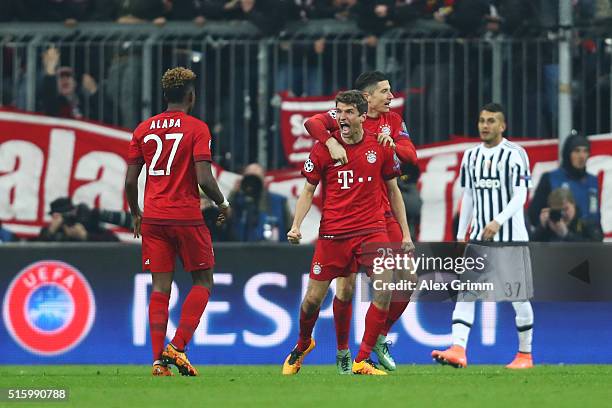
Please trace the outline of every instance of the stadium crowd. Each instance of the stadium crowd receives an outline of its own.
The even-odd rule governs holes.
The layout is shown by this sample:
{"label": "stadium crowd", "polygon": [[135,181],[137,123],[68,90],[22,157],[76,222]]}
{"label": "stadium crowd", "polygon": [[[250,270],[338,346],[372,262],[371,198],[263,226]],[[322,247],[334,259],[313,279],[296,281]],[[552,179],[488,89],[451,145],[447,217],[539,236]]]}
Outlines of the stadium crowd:
{"label": "stadium crowd", "polygon": [[[251,20],[264,34],[277,34],[284,26],[277,23],[318,19],[355,20],[364,32],[377,36],[392,28],[410,26],[421,20],[446,24],[465,35],[478,35],[496,33],[519,35],[531,34],[542,28],[550,28],[556,25],[558,10],[558,0],[354,0],[3,0],[0,5],[0,21],[59,21],[71,27],[81,21],[114,21],[127,24],[144,23],[163,25],[168,21],[191,21],[195,24],[202,25],[211,20]],[[579,25],[612,17],[612,12],[609,0],[574,0],[573,4],[575,17]]]}
{"label": "stadium crowd", "polygon": [[[486,39],[495,36],[529,37],[554,32],[558,26],[558,0],[221,0],[2,0],[0,4],[0,22],[63,22],[69,28],[87,21],[113,21],[120,24],[151,24],[162,26],[171,21],[190,21],[197,26],[204,26],[210,21],[243,20],[252,22],[264,35],[284,38],[284,30],[290,23],[323,19],[354,21],[363,34],[364,45],[375,46],[380,36],[396,28],[418,29],[425,36],[449,29],[461,36]],[[85,71],[83,65],[71,66],[60,48],[50,47],[41,51],[39,75],[36,85],[36,111],[52,116],[89,119],[122,126],[131,129],[139,122],[142,93],[140,50],[133,51],[128,41],[112,57],[105,74]],[[215,240],[232,241],[284,240],[290,220],[285,199],[267,191],[261,166],[253,164],[243,167],[243,180],[232,192],[233,212],[227,225],[220,229],[214,226],[215,208],[204,199],[201,207]],[[560,192],[545,176],[536,193],[529,211],[529,225],[533,240],[601,240],[599,217],[584,217],[586,192],[580,191]],[[0,98],[21,109],[26,109],[26,80],[24,75],[11,72],[11,66],[25,71],[9,46],[3,46],[3,92],[13,93]],[[307,96],[338,91],[321,85],[326,78],[300,78],[301,68],[281,64],[278,73],[278,92],[288,89],[294,94]],[[579,27],[601,23],[602,28],[612,19],[611,0],[574,0],[575,23]],[[418,168],[406,169],[404,179],[400,182],[413,236],[418,230],[421,203],[416,188]],[[556,93],[544,86],[546,121],[554,124],[556,117]],[[543,84],[555,84],[558,79],[558,65],[543,59]],[[584,167],[572,171],[569,146],[561,170],[566,168],[565,178],[578,180],[585,177]],[[313,41],[301,52],[319,54],[327,53],[326,39],[322,37]],[[82,228],[76,234],[41,234],[41,240],[83,240]],[[214,133],[223,135],[222,124],[214,124]],[[1,229],[1,241],[15,239]],[[550,128],[539,132],[539,136],[553,136]],[[237,134],[255,134],[253,128],[245,132],[238,128]],[[592,45],[584,40],[578,45],[586,49]],[[584,147],[583,139],[572,138],[577,145]],[[305,88],[314,84],[322,88],[318,90]],[[240,91],[245,84],[237,83],[234,88]],[[92,231],[98,228],[97,218],[92,224]],[[589,129],[580,129],[583,134],[594,133]],[[235,97],[240,105],[245,98]],[[240,120],[231,126],[241,127]],[[93,61],[89,66],[102,65]],[[411,130],[415,124],[409,119]]]}

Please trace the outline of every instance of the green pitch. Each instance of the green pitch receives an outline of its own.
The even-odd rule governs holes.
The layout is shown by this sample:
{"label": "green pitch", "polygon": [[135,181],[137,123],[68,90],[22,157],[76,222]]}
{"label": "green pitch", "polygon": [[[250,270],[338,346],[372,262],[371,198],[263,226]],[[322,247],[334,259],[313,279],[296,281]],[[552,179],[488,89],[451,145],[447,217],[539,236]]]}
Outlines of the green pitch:
{"label": "green pitch", "polygon": [[398,371],[386,377],[338,376],[335,366],[304,366],[298,375],[286,378],[280,375],[281,366],[198,366],[201,377],[188,377],[154,378],[149,375],[150,367],[146,366],[0,366],[0,388],[69,388],[69,402],[39,404],[0,402],[1,407],[23,407],[32,406],[55,407],[63,406],[84,407],[211,407],[215,408],[240,407],[368,407],[390,408],[395,407],[507,407],[595,407],[612,406],[612,366],[540,366],[530,371],[512,372],[497,366],[473,366],[459,370],[448,367],[430,366],[399,366]]}

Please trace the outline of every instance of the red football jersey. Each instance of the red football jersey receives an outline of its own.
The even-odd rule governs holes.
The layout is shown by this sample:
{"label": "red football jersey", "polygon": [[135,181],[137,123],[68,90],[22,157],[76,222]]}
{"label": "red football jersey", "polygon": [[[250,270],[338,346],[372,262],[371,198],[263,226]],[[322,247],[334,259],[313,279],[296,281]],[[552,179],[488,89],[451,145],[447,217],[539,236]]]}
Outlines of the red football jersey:
{"label": "red football jersey", "polygon": [[[401,116],[393,111],[390,111],[385,113],[381,113],[378,118],[374,118],[367,116],[363,124],[363,128],[368,131],[368,134],[376,139],[379,133],[387,134],[392,137],[396,145],[395,151],[400,161],[416,163],[417,161],[416,150],[411,141]],[[312,117],[313,121],[306,126],[310,134],[321,143],[325,143],[330,136],[330,132],[336,131],[339,127],[336,118],[336,111],[333,109],[325,113],[316,114]],[[386,185],[383,183],[382,187],[383,205],[386,217],[393,217],[393,215],[389,201],[388,201]],[[316,121],[321,123],[317,125]]]}
{"label": "red football jersey", "polygon": [[211,136],[207,124],[181,111],[167,111],[143,121],[135,130],[129,147],[128,164],[145,163],[147,174],[144,201],[143,223],[182,225],[199,225],[204,223],[201,211],[195,167],[195,161],[211,161]]}
{"label": "red football jersey", "polygon": [[393,149],[379,145],[374,136],[365,131],[363,140],[356,144],[347,144],[343,142],[337,130],[333,135],[345,147],[349,161],[344,166],[333,162],[327,148],[320,143],[316,143],[304,165],[302,173],[311,184],[316,185],[322,183],[322,197],[323,205],[319,233],[321,238],[343,238],[386,230],[383,202],[381,192],[386,180],[399,176],[399,163],[394,158]]}

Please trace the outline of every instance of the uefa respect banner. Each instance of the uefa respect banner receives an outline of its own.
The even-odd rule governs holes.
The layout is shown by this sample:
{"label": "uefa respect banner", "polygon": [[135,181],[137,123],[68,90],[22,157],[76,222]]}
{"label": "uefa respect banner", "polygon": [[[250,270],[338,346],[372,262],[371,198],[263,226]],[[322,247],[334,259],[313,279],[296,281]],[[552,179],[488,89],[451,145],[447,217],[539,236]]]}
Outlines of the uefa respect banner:
{"label": "uefa respect banner", "polygon": [[[311,97],[291,97],[283,94],[281,95],[280,116],[280,129],[283,147],[287,161],[293,166],[300,167],[306,160],[316,140],[309,135],[304,127],[304,123],[307,119],[316,114],[326,112],[335,107],[335,96]],[[404,103],[405,99],[402,94],[396,94],[390,105],[391,110],[401,115],[403,114]]]}
{"label": "uefa respect banner", "polygon": [[[127,210],[124,192],[124,181],[127,168],[126,155],[131,134],[123,130],[82,121],[47,117],[34,114],[10,111],[0,111],[0,220],[3,226],[22,236],[34,236],[51,219],[48,214],[51,202],[58,197],[71,196],[74,202],[112,210]],[[421,222],[418,240],[432,242],[453,240],[452,224],[461,196],[458,174],[463,151],[479,142],[475,139],[461,138],[437,144],[418,147],[420,172],[419,187],[422,200]],[[612,237],[612,134],[591,136],[591,156],[587,164],[589,172],[599,176],[602,226],[608,240]],[[514,139],[526,149],[530,159],[534,187],[539,181],[542,174],[557,167],[557,140],[535,140],[523,141]],[[266,180],[269,190],[287,196],[289,208],[293,209],[305,182],[297,169],[270,171]],[[317,236],[320,217],[321,197],[318,188],[312,207],[303,224],[303,242],[313,242]],[[240,176],[215,166],[214,173],[224,194],[228,195]],[[141,206],[145,179],[143,171],[140,181]],[[124,233],[120,238],[129,240],[130,234]]]}

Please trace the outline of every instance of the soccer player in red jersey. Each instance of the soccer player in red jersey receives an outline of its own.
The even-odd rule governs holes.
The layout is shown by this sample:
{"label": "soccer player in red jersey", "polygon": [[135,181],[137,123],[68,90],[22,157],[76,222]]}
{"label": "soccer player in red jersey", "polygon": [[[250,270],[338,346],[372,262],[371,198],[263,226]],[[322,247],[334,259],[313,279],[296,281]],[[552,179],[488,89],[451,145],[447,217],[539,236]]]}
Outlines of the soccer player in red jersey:
{"label": "soccer player in red jersey", "polygon": [[[362,92],[354,90],[340,93],[336,99],[338,130],[332,135],[346,148],[348,163],[344,164],[332,159],[327,149],[320,143],[315,144],[302,172],[307,181],[296,205],[295,218],[287,237],[291,243],[298,243],[301,238],[300,226],[310,207],[317,184],[322,183],[323,208],[319,234],[312,263],[308,288],[300,308],[300,327],[298,344],[287,357],[283,366],[283,374],[297,374],[305,357],[315,346],[315,341],[311,337],[321,304],[333,279],[356,274],[359,265],[372,268],[372,253],[363,244],[383,244],[388,243],[384,210],[381,194],[382,184],[386,184],[392,208],[400,224],[403,235],[401,242],[404,249],[412,245],[402,198],[396,180],[400,170],[392,149],[378,144],[375,137],[362,128],[368,106]],[[391,292],[384,286],[377,288],[375,284],[373,299],[366,316],[366,328],[358,355],[350,368],[350,356],[347,365],[347,371],[357,374],[374,375],[386,375],[385,371],[379,370],[369,361],[369,356],[387,316],[391,296]],[[374,278],[389,283],[393,277],[393,271],[386,270]]]}
{"label": "soccer player in red jersey", "polygon": [[[397,113],[390,111],[390,106],[393,96],[387,76],[380,71],[366,71],[355,80],[355,88],[363,92],[368,102],[368,111],[363,127],[384,144],[391,144],[400,162],[417,164],[416,150],[410,139],[403,120]],[[338,351],[337,364],[340,364],[341,357],[348,348],[348,336],[352,312],[352,299],[354,287],[354,275],[347,278],[338,279],[336,296],[333,305],[334,317],[338,338]],[[330,134],[339,128],[335,116],[335,109],[328,112],[314,115],[304,123],[309,134],[327,147],[333,159],[346,163],[347,159],[345,148],[334,138]],[[391,371],[396,370],[396,364],[390,353],[386,337],[392,326],[401,316],[409,302],[410,293],[394,293],[387,320],[378,338],[374,351],[383,367]],[[403,239],[401,229],[392,212],[387,197],[386,185],[383,185],[381,192],[385,209],[385,216],[390,242],[399,242]],[[415,276],[404,270],[397,270],[396,280],[414,280]]]}
{"label": "soccer player in red jersey", "polygon": [[[152,292],[149,305],[149,325],[151,334],[153,354],[153,376],[172,376],[169,364],[174,364],[182,375],[196,376],[197,372],[185,355],[184,349],[191,339],[207,304],[213,283],[214,257],[210,233],[205,225],[200,208],[198,185],[218,206],[221,211],[217,222],[225,221],[229,204],[220,191],[211,171],[211,137],[207,124],[189,115],[195,101],[195,74],[189,69],[178,67],[166,71],[162,78],[162,88],[169,107],[166,111],[142,122],[135,130],[129,147],[127,172],[125,184],[127,198],[134,221],[134,237],[142,236],[142,268],[152,273]],[[186,271],[191,273],[193,285],[182,306],[179,324],[174,337],[164,350],[164,343],[168,319],[168,306],[174,270],[175,259],[178,254]],[[144,163],[147,171],[143,214],[138,203],[138,178]]]}

